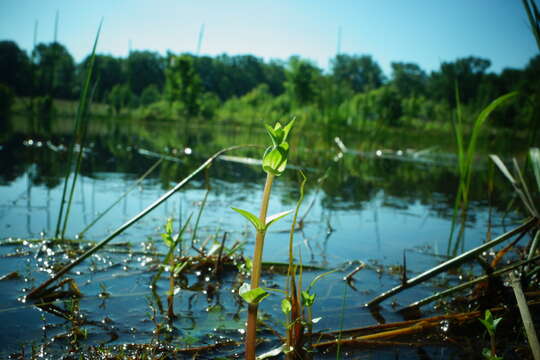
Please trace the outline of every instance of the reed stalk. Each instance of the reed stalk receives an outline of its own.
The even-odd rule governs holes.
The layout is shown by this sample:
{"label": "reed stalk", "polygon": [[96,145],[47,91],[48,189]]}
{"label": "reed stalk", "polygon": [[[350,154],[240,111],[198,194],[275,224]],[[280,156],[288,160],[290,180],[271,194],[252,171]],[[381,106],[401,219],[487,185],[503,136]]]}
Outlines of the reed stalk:
{"label": "reed stalk", "polygon": [[[92,51],[82,92],[80,98],[75,121],[74,136],[74,140],[70,145],[68,154],[67,167],[62,194],[55,234],[55,238],[64,238],[65,229],[66,229],[75,186],[82,156],[84,143],[84,137],[85,131],[82,129],[87,125],[85,121],[89,104],[89,100],[91,96],[90,90],[90,86],[94,65],[97,45],[99,38],[103,20],[102,20],[98,28]],[[67,210],[64,218],[64,210],[69,181],[77,140],[79,140],[79,157],[73,180],[72,181],[71,188]]]}
{"label": "reed stalk", "polygon": [[471,258],[475,257],[483,252],[516,235],[529,230],[534,227],[538,226],[538,219],[534,218],[531,218],[523,224],[503,234],[489,242],[483,244],[447,261],[442,263],[399,285],[377,296],[366,304],[368,306],[375,306],[386,299],[402,291],[425,281],[449,269],[460,265]]}
{"label": "reed stalk", "polygon": [[490,274],[480,276],[474,279],[458,285],[446,290],[437,293],[431,296],[427,297],[423,299],[410,304],[400,310],[400,312],[406,312],[413,309],[427,304],[462,290],[470,287],[480,282],[485,281],[489,279],[509,272],[526,265],[532,262],[536,261],[540,259],[540,255],[533,258],[521,261],[500,269]]}

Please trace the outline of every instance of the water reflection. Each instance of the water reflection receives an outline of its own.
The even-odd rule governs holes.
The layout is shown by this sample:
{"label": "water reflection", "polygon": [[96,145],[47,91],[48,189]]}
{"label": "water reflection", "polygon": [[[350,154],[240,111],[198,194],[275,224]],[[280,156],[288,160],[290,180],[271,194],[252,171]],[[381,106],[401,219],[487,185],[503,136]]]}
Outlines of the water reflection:
{"label": "water reflection", "polygon": [[[295,234],[295,254],[305,265],[342,269],[318,284],[318,298],[314,312],[322,316],[320,328],[340,328],[339,314],[346,302],[348,314],[345,327],[373,321],[373,317],[361,307],[370,297],[398,281],[401,275],[391,272],[403,264],[403,251],[407,249],[407,270],[412,273],[430,268],[445,253],[458,180],[451,154],[452,147],[449,139],[399,133],[352,134],[333,129],[331,134],[315,131],[293,137],[290,164],[304,168],[309,180],[301,213],[301,226]],[[151,250],[157,259],[133,255],[126,258],[95,257],[82,265],[77,280],[85,294],[102,294],[98,284],[104,283],[111,298],[81,299],[80,307],[95,318],[106,307],[120,338],[111,340],[102,332],[93,339],[122,343],[148,340],[163,321],[161,298],[168,284],[149,290],[151,275],[147,268],[160,262],[157,253],[164,250],[159,237],[167,217],[173,217],[178,229],[191,213],[198,213],[207,188],[211,188],[197,235],[199,243],[211,243],[226,230],[230,235],[229,243],[243,247],[247,255],[251,252],[253,235],[244,220],[229,210],[233,205],[256,213],[264,179],[260,166],[222,159],[196,177],[188,186],[126,232],[121,240],[121,248]],[[264,144],[266,136],[262,129],[227,128],[111,121],[98,121],[91,124],[68,234],[75,236],[135,184],[137,179],[162,157],[162,163],[84,236],[88,239],[101,239],[120,224],[129,219],[194,170],[215,151],[234,144]],[[0,138],[0,230],[3,237],[40,237],[42,233],[52,234],[61,195],[61,184],[66,171],[67,148],[71,140],[69,119],[59,119],[46,131],[23,119],[17,119]],[[173,324],[185,337],[201,337],[201,331],[217,328],[240,337],[239,329],[243,328],[243,306],[231,292],[238,280],[228,275],[209,285],[203,273],[178,278],[183,291],[174,301],[181,318]],[[474,176],[467,232],[469,248],[485,239],[488,210],[484,189],[488,175],[481,161]],[[287,171],[276,183],[270,206],[272,214],[294,207],[299,196],[299,183],[296,171]],[[288,224],[286,220],[268,233],[265,254],[266,261],[287,261]],[[497,225],[508,201],[506,184],[495,178],[492,222]],[[369,266],[356,275],[355,291],[342,281],[344,275],[354,270],[361,261]],[[400,299],[404,304],[430,293],[432,289],[419,287],[412,293],[404,293]],[[263,148],[245,148],[234,156],[260,159]],[[265,312],[279,315],[280,299],[272,296],[265,305]],[[10,263],[5,257],[0,264],[2,274],[14,267],[24,268],[26,259]],[[265,286],[278,286],[284,282],[279,274],[269,274]],[[388,321],[400,320],[399,316],[387,309],[376,315]],[[34,315],[25,309],[17,311],[27,317],[29,324],[35,324]],[[6,306],[18,306],[12,295],[5,295]],[[317,274],[306,271],[305,280],[307,284]],[[6,285],[0,283],[3,294],[13,294]],[[27,339],[36,339],[36,332],[28,332]],[[57,253],[59,263],[68,260]],[[336,135],[344,146],[336,146]],[[38,280],[48,274],[37,273]],[[9,251],[0,248],[3,256]]]}

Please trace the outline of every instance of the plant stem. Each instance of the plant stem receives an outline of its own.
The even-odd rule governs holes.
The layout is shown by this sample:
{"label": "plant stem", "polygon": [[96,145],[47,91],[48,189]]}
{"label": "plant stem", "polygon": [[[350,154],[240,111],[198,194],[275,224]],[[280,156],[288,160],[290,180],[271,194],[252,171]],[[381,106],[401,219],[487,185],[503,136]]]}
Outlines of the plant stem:
{"label": "plant stem", "polygon": [[170,259],[170,265],[169,263],[170,269],[169,285],[168,304],[168,317],[171,323],[175,316],[174,313],[174,292],[175,288],[174,273],[175,262],[174,253],[172,253]]}
{"label": "plant stem", "polygon": [[[248,304],[248,313],[246,339],[246,349],[245,356],[246,360],[255,360],[256,327],[258,304]],[[251,289],[259,288],[262,260],[262,256],[266,231],[257,231],[254,254],[252,266]],[[266,225],[266,217],[271,189],[274,178],[273,174],[268,173],[265,184],[263,194],[259,218],[262,223]]]}

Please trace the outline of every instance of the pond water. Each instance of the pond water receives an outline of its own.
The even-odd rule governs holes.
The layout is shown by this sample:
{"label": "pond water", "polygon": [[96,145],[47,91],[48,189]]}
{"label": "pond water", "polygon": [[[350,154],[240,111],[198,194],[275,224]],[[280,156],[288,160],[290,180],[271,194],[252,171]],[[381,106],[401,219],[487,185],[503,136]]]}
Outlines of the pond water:
{"label": "pond water", "polygon": [[[218,276],[204,269],[180,277],[174,308],[178,316],[171,329],[157,333],[155,329],[165,323],[166,312],[161,314],[159,301],[166,305],[169,278],[162,276],[153,292],[150,285],[166,249],[161,238],[167,218],[173,218],[175,231],[192,216],[182,245],[184,254],[196,255],[191,247],[211,249],[227,232],[225,247],[237,246],[248,257],[253,253],[254,234],[247,221],[230,209],[234,206],[257,213],[265,177],[257,161],[264,148],[248,148],[228,153],[153,211],[124,232],[107,247],[76,267],[70,274],[83,294],[82,299],[56,301],[48,311],[21,301],[25,291],[43,281],[91,241],[99,241],[148,206],[217,151],[230,145],[268,143],[263,128],[159,123],[138,123],[127,120],[92,121],[65,235],[74,242],[73,249],[48,242],[55,232],[73,123],[68,119],[58,119],[45,132],[29,120],[14,118],[0,137],[0,237],[0,275],[14,275],[0,282],[0,357],[23,351],[53,358],[67,349],[105,343],[110,345],[159,341],[179,347],[209,345],[226,338],[240,342],[247,310],[235,293],[243,279],[236,271],[227,271]],[[304,226],[294,234],[295,258],[306,266],[303,275],[304,285],[323,272],[338,269],[318,282],[314,289],[318,295],[312,313],[321,318],[314,330],[324,331],[354,328],[377,323],[403,320],[397,309],[433,293],[441,283],[458,283],[467,274],[441,275],[435,280],[406,291],[381,304],[380,314],[373,315],[363,305],[375,296],[401,282],[404,258],[409,278],[439,263],[453,252],[472,248],[486,240],[488,226],[493,237],[516,224],[516,217],[505,213],[510,190],[500,175],[492,171],[484,155],[489,151],[509,156],[522,152],[520,139],[509,141],[506,134],[483,137],[473,176],[472,195],[464,239],[459,245],[449,238],[458,179],[452,134],[427,133],[401,129],[358,133],[337,129],[296,129],[291,141],[292,151],[287,172],[274,183],[269,212],[276,213],[294,208],[300,195],[298,169],[303,169],[308,179],[300,214]],[[266,237],[264,261],[287,264],[291,215],[273,226]],[[260,345],[261,351],[273,349],[278,343],[269,328],[283,334],[280,292],[273,292],[259,307],[269,326],[260,334],[269,338]],[[417,358],[419,349],[401,348],[356,351],[381,358]],[[458,348],[427,344],[422,350],[434,358],[443,358],[460,353]],[[263,282],[266,288],[284,288],[284,278],[278,270],[265,273]],[[78,339],[72,339],[74,321],[66,319],[66,312],[84,318]],[[342,279],[362,262],[369,266],[355,275],[351,287]],[[242,351],[234,346],[218,351],[226,358]],[[119,198],[118,203],[85,232],[90,223]],[[136,180],[161,158],[163,159],[142,182]],[[493,191],[486,191],[489,179],[494,181]],[[424,310],[431,315],[434,310],[428,305]],[[200,212],[200,220],[195,232],[195,221]]]}

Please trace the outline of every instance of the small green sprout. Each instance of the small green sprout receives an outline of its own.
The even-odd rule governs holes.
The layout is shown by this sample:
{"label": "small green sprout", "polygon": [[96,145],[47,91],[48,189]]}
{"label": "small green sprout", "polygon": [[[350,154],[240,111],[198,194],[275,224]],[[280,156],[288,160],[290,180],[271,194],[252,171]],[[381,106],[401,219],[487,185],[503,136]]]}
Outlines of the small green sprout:
{"label": "small green sprout", "polygon": [[478,319],[484,326],[490,335],[490,339],[491,349],[484,348],[482,353],[485,358],[489,360],[502,360],[502,357],[499,357],[496,355],[495,336],[496,329],[502,318],[494,319],[490,311],[491,310],[486,310],[484,319]]}
{"label": "small green sprout", "polygon": [[287,141],[290,132],[295,121],[294,119],[283,127],[278,121],[273,128],[266,124],[265,126],[273,144],[267,148],[263,156],[263,169],[266,173],[275,175],[276,176],[280,176],[285,170],[287,164],[289,149],[289,145]]}

